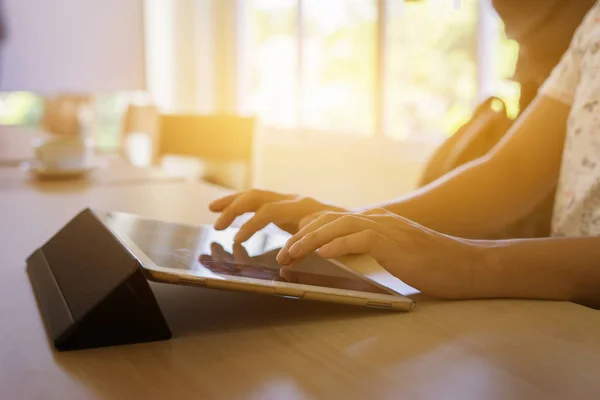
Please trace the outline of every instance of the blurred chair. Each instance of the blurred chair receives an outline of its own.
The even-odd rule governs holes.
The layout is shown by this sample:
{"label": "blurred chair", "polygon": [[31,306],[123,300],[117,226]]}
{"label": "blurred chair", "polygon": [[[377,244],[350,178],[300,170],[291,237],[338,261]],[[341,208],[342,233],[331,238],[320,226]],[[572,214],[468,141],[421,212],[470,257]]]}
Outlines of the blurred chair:
{"label": "blurred chair", "polygon": [[91,123],[89,120],[91,111],[92,101],[91,96],[78,94],[63,94],[53,97],[48,97],[44,99],[44,109],[41,122],[41,126],[45,131],[56,134],[67,135],[79,135],[82,122]]}
{"label": "blurred chair", "polygon": [[483,156],[495,146],[505,134],[512,124],[512,120],[508,117],[505,103],[500,98],[490,97],[476,108],[473,114],[472,118],[455,132],[438,147],[426,165],[419,183],[419,187],[424,186],[462,165],[470,161]]}
{"label": "blurred chair", "polygon": [[124,117],[122,143],[124,154],[134,165],[160,164],[176,173],[181,173],[234,189],[246,189],[252,185],[252,166],[253,144],[255,133],[255,118],[226,115],[171,114],[161,115],[156,107],[151,105],[130,105]]}
{"label": "blurred chair", "polygon": [[158,140],[160,125],[160,113],[155,105],[133,105],[129,105],[123,119],[123,123],[121,141],[121,149],[123,154],[132,164],[140,166],[148,166],[155,160],[156,154],[154,149]]}
{"label": "blurred chair", "polygon": [[155,160],[171,155],[193,157],[202,159],[204,163],[203,179],[220,185],[237,189],[248,189],[252,183],[252,160],[256,121],[254,117],[246,117],[226,115],[217,115],[169,114],[161,116],[159,138],[154,149]]}
{"label": "blurred chair", "polygon": [[[492,97],[481,104],[475,111],[471,119],[441,145],[435,152],[425,167],[419,186],[424,186],[464,164],[481,157],[488,153],[504,136],[512,126],[512,120],[508,117],[505,103],[500,98]],[[477,239],[503,239],[545,237],[550,236],[551,218],[554,202],[554,189],[526,215],[499,232],[495,232],[487,237]]]}

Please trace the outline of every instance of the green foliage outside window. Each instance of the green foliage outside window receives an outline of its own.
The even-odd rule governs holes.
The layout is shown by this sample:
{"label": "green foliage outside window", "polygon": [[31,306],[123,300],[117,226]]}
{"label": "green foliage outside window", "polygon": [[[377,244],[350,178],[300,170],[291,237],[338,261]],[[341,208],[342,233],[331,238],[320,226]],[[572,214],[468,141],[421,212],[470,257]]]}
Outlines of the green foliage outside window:
{"label": "green foliage outside window", "polygon": [[[296,54],[296,3],[292,0],[254,0],[252,6],[252,54],[262,59],[255,59],[252,101],[265,122],[282,125],[293,125],[297,119],[295,113],[300,108],[304,127],[370,135],[375,130],[375,112],[377,5],[376,0],[304,0],[303,33],[304,63],[302,73],[304,85],[300,96],[295,85],[297,76],[293,59]],[[449,135],[468,120],[478,100],[477,81],[478,0],[462,0],[460,9],[455,9],[452,2],[424,0],[417,2],[392,2],[386,13],[388,30],[384,52],[386,73],[384,83],[385,130],[388,137],[399,138]],[[517,113],[519,91],[518,85],[510,81],[516,61],[518,46],[506,39],[500,22],[496,40],[491,44],[493,56],[493,93],[506,101],[513,116]],[[302,96],[302,107],[295,107],[293,98]]]}

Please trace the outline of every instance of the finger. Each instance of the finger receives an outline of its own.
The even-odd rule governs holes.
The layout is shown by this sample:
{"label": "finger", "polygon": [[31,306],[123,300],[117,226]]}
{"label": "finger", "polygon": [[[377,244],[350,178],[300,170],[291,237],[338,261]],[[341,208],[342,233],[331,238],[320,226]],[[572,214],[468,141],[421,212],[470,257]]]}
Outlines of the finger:
{"label": "finger", "polygon": [[297,241],[301,239],[306,235],[315,230],[326,224],[331,222],[347,214],[345,213],[330,212],[326,212],[316,219],[301,229],[288,240],[277,256],[277,260],[280,264],[285,265],[289,264],[292,260],[292,258],[289,254],[289,250]]}
{"label": "finger", "polygon": [[254,216],[247,221],[240,229],[234,240],[241,243],[245,242],[257,232],[266,227],[268,224],[273,223],[279,227],[291,233],[297,231],[297,222],[298,218],[299,204],[296,199],[289,199],[265,204],[256,211]]}
{"label": "finger", "polygon": [[370,230],[386,236],[393,237],[399,234],[386,226],[371,220],[354,215],[351,216],[345,216],[325,225],[318,229],[308,234],[289,248],[289,255],[294,259],[302,258],[307,254],[314,251],[340,237],[347,236],[361,231]]}
{"label": "finger", "polygon": [[256,211],[263,204],[264,200],[261,195],[254,192],[249,192],[233,200],[229,206],[224,209],[215,223],[214,228],[218,230],[223,230],[230,226],[236,218],[246,213]]}
{"label": "finger", "polygon": [[303,228],[322,216],[327,213],[332,211],[323,210],[309,215],[300,220],[298,228],[299,231],[303,229]]}
{"label": "finger", "polygon": [[214,201],[209,204],[209,210],[213,212],[220,212],[222,211],[228,206],[237,198],[242,195],[241,191],[240,193],[236,193],[231,195],[220,198]]}
{"label": "finger", "polygon": [[290,222],[295,218],[289,207],[297,205],[295,201],[286,200],[284,201],[276,202],[267,204],[258,209],[253,217],[248,220],[239,230],[234,239],[235,242],[242,243],[251,238],[255,233],[264,228],[270,223],[274,223],[280,225]]}
{"label": "finger", "polygon": [[253,235],[259,231],[264,228],[270,223],[272,218],[270,218],[265,215],[260,215],[256,214],[245,223],[241,226],[237,234],[235,235],[234,240],[235,243],[243,243],[250,239]]}
{"label": "finger", "polygon": [[383,208],[375,208],[366,211],[361,214],[366,215],[390,215],[388,214],[396,215]]}
{"label": "finger", "polygon": [[335,258],[350,254],[369,254],[378,260],[384,257],[386,251],[390,251],[390,248],[394,246],[397,242],[390,238],[374,230],[365,230],[359,232],[337,238],[325,245],[321,247],[318,251],[319,256],[326,258]]}

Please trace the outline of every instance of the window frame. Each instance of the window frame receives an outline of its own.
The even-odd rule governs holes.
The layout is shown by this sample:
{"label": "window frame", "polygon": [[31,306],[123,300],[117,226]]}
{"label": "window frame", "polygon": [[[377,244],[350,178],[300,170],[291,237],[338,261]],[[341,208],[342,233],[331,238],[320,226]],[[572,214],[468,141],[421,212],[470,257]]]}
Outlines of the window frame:
{"label": "window frame", "polygon": [[[403,0],[374,0],[377,6],[375,59],[373,61],[376,72],[373,100],[375,119],[375,128],[367,135],[358,137],[348,136],[360,140],[382,140],[399,141],[387,135],[387,111],[388,107],[387,94],[388,65],[387,60],[388,18],[391,1],[405,1]],[[480,102],[491,95],[494,76],[494,66],[491,60],[495,43],[499,40],[497,29],[498,19],[490,0],[478,0],[477,47],[476,51],[477,69],[477,92],[476,101]],[[304,10],[305,0],[294,0],[296,7],[296,33],[295,38],[297,70],[295,80],[297,101],[296,120],[295,127],[291,130],[301,135],[306,131],[319,132],[324,135],[331,135],[340,136],[335,129],[316,129],[308,127],[303,124],[304,71],[302,67],[305,59],[304,48]],[[234,43],[227,43],[235,46],[236,60],[246,60],[248,46],[244,29],[248,29],[249,7],[246,0],[230,0],[231,9],[230,21],[243,22],[233,24],[234,36],[238,40]],[[248,105],[245,99],[245,91],[240,89],[232,103],[223,109],[243,114],[248,112]],[[228,76],[229,80],[237,83],[238,88],[244,87],[244,69],[247,63],[237,63],[232,75]],[[462,0],[453,0],[454,7],[459,9]],[[281,127],[274,126],[277,130],[282,131]]]}

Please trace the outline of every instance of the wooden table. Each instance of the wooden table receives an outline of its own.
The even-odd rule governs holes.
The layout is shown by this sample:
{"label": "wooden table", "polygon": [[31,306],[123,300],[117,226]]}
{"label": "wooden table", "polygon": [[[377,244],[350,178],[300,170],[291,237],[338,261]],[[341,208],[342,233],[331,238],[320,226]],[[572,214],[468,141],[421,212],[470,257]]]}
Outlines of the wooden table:
{"label": "wooden table", "polygon": [[33,191],[8,191],[0,193],[0,399],[222,399],[237,398],[297,399],[306,398],[357,399],[508,399],[597,398],[600,392],[600,313],[571,303],[534,301],[423,301],[412,313],[404,314],[260,296],[154,284],[155,293],[175,335],[171,341],[64,353],[55,353],[47,339],[25,270],[25,258],[85,206],[139,213],[145,216],[183,223],[212,223],[214,216],[206,211],[207,202],[223,193],[218,189],[205,185],[184,183],[157,184],[137,186],[94,186],[83,192],[64,189],[48,193]]}
{"label": "wooden table", "polygon": [[132,185],[144,183],[169,182],[179,182],[192,179],[184,174],[179,174],[157,167],[140,168],[132,165],[118,154],[104,154],[97,157],[95,169],[87,176],[82,178],[61,180],[39,179],[20,165],[0,166],[0,191],[13,190],[25,190],[48,191],[71,189],[82,189],[94,185]]}
{"label": "wooden table", "polygon": [[77,180],[39,180],[23,167],[24,162],[33,159],[34,153],[31,142],[36,138],[43,137],[45,133],[37,129],[19,126],[0,126],[0,191],[11,190],[27,190],[48,191],[59,190],[67,188],[80,189],[93,185],[117,185],[147,183],[153,183],[163,181],[181,181],[189,179],[189,173],[187,176],[157,167],[145,168],[139,168],[128,163],[120,154],[101,153],[96,156],[96,167],[88,177]]}

